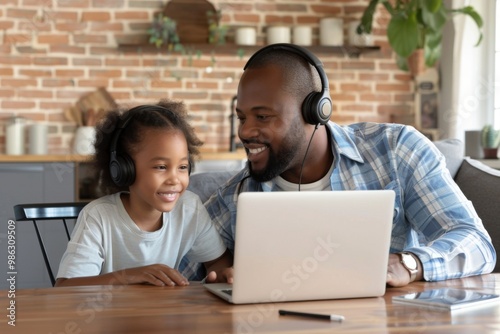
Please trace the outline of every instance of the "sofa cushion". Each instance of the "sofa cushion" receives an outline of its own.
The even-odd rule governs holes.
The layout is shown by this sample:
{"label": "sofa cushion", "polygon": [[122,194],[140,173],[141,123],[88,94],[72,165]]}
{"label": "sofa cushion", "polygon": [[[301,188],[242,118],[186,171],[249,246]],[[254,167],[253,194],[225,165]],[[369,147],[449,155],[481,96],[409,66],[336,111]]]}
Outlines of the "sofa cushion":
{"label": "sofa cushion", "polygon": [[464,146],[462,141],[458,139],[445,139],[433,142],[434,144],[440,151],[445,157],[447,167],[452,177],[455,177],[456,174],[461,165],[464,158]]}
{"label": "sofa cushion", "polygon": [[202,202],[204,202],[222,185],[234,175],[239,171],[219,171],[217,172],[204,172],[190,175],[190,181],[189,185],[187,189],[193,192],[199,196]]}
{"label": "sofa cushion", "polygon": [[[455,178],[456,182],[468,199],[472,202],[477,213],[483,222],[484,226],[490,235],[495,249],[500,253],[500,175],[500,171],[489,167],[479,161],[469,158],[465,158]],[[494,272],[500,272],[500,264],[498,260]]]}

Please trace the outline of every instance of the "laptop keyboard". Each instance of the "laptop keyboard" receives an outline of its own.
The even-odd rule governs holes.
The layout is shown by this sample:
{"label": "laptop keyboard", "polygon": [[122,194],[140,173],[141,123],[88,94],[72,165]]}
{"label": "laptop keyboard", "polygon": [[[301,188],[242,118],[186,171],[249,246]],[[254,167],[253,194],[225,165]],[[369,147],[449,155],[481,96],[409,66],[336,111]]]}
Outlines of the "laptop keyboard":
{"label": "laptop keyboard", "polygon": [[222,291],[222,292],[227,294],[231,296],[232,296],[232,289],[224,289],[220,291]]}

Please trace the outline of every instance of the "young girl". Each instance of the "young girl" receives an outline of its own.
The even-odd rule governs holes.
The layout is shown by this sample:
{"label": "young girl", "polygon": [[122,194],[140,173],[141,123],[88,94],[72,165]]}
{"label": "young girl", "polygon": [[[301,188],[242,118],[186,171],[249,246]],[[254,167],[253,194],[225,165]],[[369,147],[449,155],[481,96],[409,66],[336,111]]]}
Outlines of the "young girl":
{"label": "young girl", "polygon": [[189,183],[189,174],[201,143],[188,122],[184,104],[164,100],[155,105],[144,105],[133,108],[121,114],[117,111],[108,113],[105,118],[97,127],[94,162],[100,174],[103,189],[109,194],[88,204],[80,214],[66,251],[62,258],[55,286],[103,284],[137,284],[146,283],[159,286],[187,285],[188,281],[176,269],[184,255],[192,262],[203,262],[209,274],[207,281],[232,281],[232,258],[223,243],[198,196],[186,190]]}

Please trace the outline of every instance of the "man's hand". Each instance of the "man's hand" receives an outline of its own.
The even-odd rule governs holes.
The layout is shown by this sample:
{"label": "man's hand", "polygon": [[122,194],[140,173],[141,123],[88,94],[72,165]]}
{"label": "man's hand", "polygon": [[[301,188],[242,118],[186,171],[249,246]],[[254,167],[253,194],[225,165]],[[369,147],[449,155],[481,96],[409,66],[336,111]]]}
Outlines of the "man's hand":
{"label": "man's hand", "polygon": [[233,267],[229,267],[222,270],[218,276],[216,271],[211,271],[207,276],[205,280],[206,283],[233,283]]}

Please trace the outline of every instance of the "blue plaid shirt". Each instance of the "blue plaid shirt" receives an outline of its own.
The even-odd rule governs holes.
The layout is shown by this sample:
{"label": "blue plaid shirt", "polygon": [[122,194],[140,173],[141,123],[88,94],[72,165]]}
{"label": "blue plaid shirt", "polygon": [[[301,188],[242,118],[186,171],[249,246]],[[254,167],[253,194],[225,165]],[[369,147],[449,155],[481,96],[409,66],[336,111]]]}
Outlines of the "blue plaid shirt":
{"label": "blue plaid shirt", "polygon": [[[430,141],[412,127],[392,124],[360,123],[343,127],[331,122],[327,125],[332,138],[332,150],[334,154],[334,169],[330,179],[332,190],[365,190],[390,189],[396,193],[390,252],[408,251],[417,255],[422,263],[424,271],[424,279],[428,281],[436,281],[492,272],[496,262],[496,254],[490,238],[470,201],[468,201],[451,177],[446,167],[444,157]],[[234,252],[234,240],[236,224],[236,207],[239,192],[252,191],[275,191],[279,190],[274,182],[259,183],[249,177],[249,171],[245,168],[219,189],[205,204],[210,215],[229,249]],[[197,269],[195,264],[189,264],[183,271],[189,278]]]}

